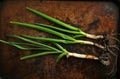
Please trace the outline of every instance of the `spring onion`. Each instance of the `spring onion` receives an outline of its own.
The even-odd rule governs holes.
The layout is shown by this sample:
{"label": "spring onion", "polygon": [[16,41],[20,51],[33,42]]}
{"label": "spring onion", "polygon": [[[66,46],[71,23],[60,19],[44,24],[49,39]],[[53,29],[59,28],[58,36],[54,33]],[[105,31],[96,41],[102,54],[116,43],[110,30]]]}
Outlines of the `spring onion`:
{"label": "spring onion", "polygon": [[[31,12],[33,12],[33,13],[38,15],[48,20],[60,25],[70,30],[70,31],[74,31],[70,33],[73,33],[73,35],[75,31],[77,34],[75,35],[83,35],[81,36],[93,39],[102,39],[105,37],[102,35],[95,35],[86,33],[79,28],[72,26],[61,21],[52,17],[45,14],[34,9],[27,7],[25,8]],[[54,27],[51,28],[56,29]],[[46,26],[45,24],[44,26]]]}
{"label": "spring onion", "polygon": [[[9,42],[2,40],[0,40],[1,43],[7,44],[11,46],[13,46],[19,49],[24,50],[43,50],[44,48],[44,51],[42,52],[37,53],[29,55],[24,56],[19,59],[24,60],[37,57],[48,55],[59,54],[59,55],[56,60],[56,62],[61,61],[59,60],[65,56],[67,57],[67,58],[72,56],[73,57],[80,58],[91,59],[95,60],[99,60],[99,58],[95,56],[91,55],[82,54],[74,53],[68,51],[59,44],[56,43],[54,44],[57,48],[51,46],[38,42],[36,42],[32,40],[22,37],[14,35],[8,35],[14,37],[18,39],[20,39],[28,43],[18,42]],[[29,47],[30,48],[26,48],[25,45],[28,45]],[[31,46],[34,46],[34,48],[32,47],[31,49]],[[37,44],[37,48],[36,46]],[[25,46],[22,46],[23,45]]]}
{"label": "spring onion", "polygon": [[65,40],[60,39],[48,38],[36,37],[26,36],[26,37],[38,40],[49,41],[54,42],[58,42],[68,44],[73,44],[77,43],[82,44],[92,45],[98,47],[102,49],[104,49],[104,46],[98,44],[90,41],[78,40],[73,37],[70,36],[60,32],[53,30],[49,28],[43,27],[37,25],[31,24],[21,22],[17,22],[13,21],[15,22],[10,22],[10,23],[22,26],[31,28],[44,31],[45,32],[47,32],[51,34],[56,35],[64,39]]}

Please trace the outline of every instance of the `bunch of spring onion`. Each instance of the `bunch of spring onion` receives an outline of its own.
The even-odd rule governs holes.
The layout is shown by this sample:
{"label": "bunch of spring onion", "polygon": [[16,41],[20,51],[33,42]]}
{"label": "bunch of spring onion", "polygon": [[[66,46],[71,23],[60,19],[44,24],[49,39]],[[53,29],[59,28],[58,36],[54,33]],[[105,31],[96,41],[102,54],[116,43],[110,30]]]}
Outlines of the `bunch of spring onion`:
{"label": "bunch of spring onion", "polygon": [[60,32],[54,30],[46,27],[41,26],[44,24],[40,25],[42,24],[38,25],[37,23],[37,25],[31,24],[20,22],[13,22],[11,21],[10,23],[23,26],[26,27],[33,28],[38,30],[42,30],[43,31],[57,36],[63,38],[61,39],[51,38],[37,37],[32,36],[24,35],[23,36],[31,39],[38,40],[46,41],[55,42],[67,44],[73,44],[77,43],[82,44],[92,45],[102,49],[104,49],[104,46],[98,44],[90,41],[80,40],[76,39],[73,37]]}
{"label": "bunch of spring onion", "polygon": [[[48,32],[48,33],[56,35],[62,38],[62,39],[49,38],[37,37],[28,36],[24,35],[26,37],[32,39],[39,40],[48,41],[62,43],[69,44],[73,44],[77,43],[82,44],[92,45],[98,47],[102,49],[104,49],[104,46],[98,44],[90,41],[81,40],[77,40],[76,38],[81,37],[81,38],[86,37],[94,39],[100,39],[105,37],[103,35],[99,35],[95,36],[97,35],[92,35],[84,32],[80,29],[76,27],[74,27],[61,21],[51,17],[47,15],[33,9],[27,7],[27,11],[28,10],[47,19],[48,20],[49,20],[62,26],[68,28],[66,29],[65,29],[49,25],[45,24],[38,24],[40,23],[30,24],[22,22],[17,22],[11,21],[10,23],[23,26],[26,27],[32,28],[46,32]],[[69,33],[74,34],[74,36],[70,36],[64,33]]]}
{"label": "bunch of spring onion", "polygon": [[29,11],[34,13],[50,21],[60,25],[61,26],[65,27],[66,29],[56,27],[47,25],[45,24],[40,24],[41,26],[45,26],[49,28],[57,30],[62,32],[69,33],[75,35],[74,37],[78,37],[76,38],[81,37],[85,37],[93,39],[102,39],[105,37],[102,35],[94,35],[86,33],[79,28],[72,26],[63,22],[59,20],[49,16],[43,13],[28,7],[25,9],[29,10]]}
{"label": "bunch of spring onion", "polygon": [[73,56],[71,57],[82,58],[90,59],[99,60],[99,58],[95,56],[91,55],[82,54],[74,53],[68,51],[59,44],[55,43],[53,44],[57,47],[53,47],[39,42],[32,40],[30,40],[30,39],[15,35],[7,35],[7,36],[19,39],[26,42],[22,43],[24,42],[10,42],[2,40],[0,40],[1,43],[7,44],[15,47],[22,50],[42,50],[43,52],[38,53],[25,56],[24,56],[21,58],[19,59],[24,60],[32,58],[46,55],[55,54],[59,54],[59,55],[56,60],[57,63],[62,57],[66,56],[67,58]]}
{"label": "bunch of spring onion", "polygon": [[[38,37],[26,35],[22,35],[22,38],[21,36],[11,35],[8,36],[12,37],[17,38],[22,40],[28,43],[16,42],[9,42],[2,40],[0,40],[0,42],[16,47],[22,50],[43,50],[46,52],[43,52],[35,54],[22,57],[21,60],[27,59],[35,57],[40,56],[51,54],[60,54],[57,59],[58,62],[63,56],[71,57],[69,56],[71,56],[79,58],[83,58],[99,60],[99,58],[95,56],[91,55],[87,55],[83,54],[73,53],[68,51],[59,44],[57,43],[72,44],[76,44],[76,43],[84,45],[82,44],[85,44],[95,46],[103,50],[105,49],[105,47],[99,44],[95,43],[91,41],[79,40],[75,38],[81,38],[85,37],[93,39],[102,39],[105,37],[102,35],[94,35],[86,33],[80,29],[76,27],[72,26],[61,21],[51,17],[47,15],[33,9],[27,7],[27,11],[28,10],[47,19],[48,20],[60,25],[66,28],[61,28],[45,24],[41,24],[37,23],[33,24],[23,23],[25,22],[19,22],[11,21],[10,23],[26,27],[35,29],[43,31],[57,36],[61,38],[58,39],[54,38],[50,38]],[[37,41],[39,40],[43,41],[52,42],[57,47],[48,46],[50,45],[43,44],[39,42],[36,42],[37,39]],[[64,33],[72,34],[74,36],[70,36]],[[29,47],[26,47],[27,46]]]}

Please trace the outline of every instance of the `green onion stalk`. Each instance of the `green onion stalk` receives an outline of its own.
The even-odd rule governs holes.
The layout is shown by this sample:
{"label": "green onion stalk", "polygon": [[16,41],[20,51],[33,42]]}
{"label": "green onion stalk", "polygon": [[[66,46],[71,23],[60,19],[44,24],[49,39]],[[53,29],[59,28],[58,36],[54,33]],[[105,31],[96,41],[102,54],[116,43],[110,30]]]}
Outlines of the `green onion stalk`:
{"label": "green onion stalk", "polygon": [[60,32],[54,30],[46,27],[44,27],[40,25],[31,24],[20,22],[11,21],[10,23],[22,26],[35,29],[43,31],[57,36],[63,38],[61,39],[49,38],[37,37],[26,35],[22,35],[27,38],[36,40],[47,41],[59,43],[70,44],[74,44],[78,43],[84,45],[82,44],[92,45],[102,49],[106,48],[105,47],[99,44],[89,41],[75,39],[74,37],[70,36]]}
{"label": "green onion stalk", "polygon": [[46,27],[60,31],[72,34],[74,34],[76,38],[77,36],[77,38],[80,37],[85,37],[93,39],[102,39],[105,37],[102,35],[95,35],[86,33],[79,28],[73,26],[65,23],[59,20],[45,14],[34,9],[27,7],[26,8],[26,9],[33,13],[38,15],[48,20],[53,22],[66,28],[66,29],[61,28],[52,26],[51,25],[41,24],[39,25],[43,26],[47,26]]}
{"label": "green onion stalk", "polygon": [[24,60],[37,57],[48,55],[52,55],[55,54],[53,55],[57,54],[58,56],[56,60],[56,62],[60,61],[60,59],[62,59],[65,55],[67,58],[70,57],[83,58],[88,59],[99,60],[99,58],[93,55],[89,55],[83,54],[73,53],[68,51],[59,44],[55,43],[53,44],[57,47],[55,47],[48,45],[38,42],[35,41],[27,38],[15,35],[8,35],[8,36],[16,38],[21,40],[25,42],[26,43],[20,42],[10,42],[2,40],[0,40],[0,42],[8,45],[13,46],[21,50],[41,50],[42,52],[37,53],[29,55],[24,56],[20,58],[20,60]]}

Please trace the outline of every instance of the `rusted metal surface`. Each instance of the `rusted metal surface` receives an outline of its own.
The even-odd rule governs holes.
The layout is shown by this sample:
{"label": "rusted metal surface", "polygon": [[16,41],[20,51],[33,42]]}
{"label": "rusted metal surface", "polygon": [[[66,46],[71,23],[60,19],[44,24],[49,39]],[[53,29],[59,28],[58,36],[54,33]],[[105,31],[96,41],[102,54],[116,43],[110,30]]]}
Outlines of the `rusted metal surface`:
{"label": "rusted metal surface", "polygon": [[[9,23],[11,21],[19,21],[31,23],[43,23],[50,24],[52,25],[53,23],[46,20],[32,13],[29,12],[24,8],[28,6],[35,9],[40,11],[53,17],[61,20],[65,22],[73,25],[80,28],[85,31],[89,33],[96,34],[100,34],[101,32],[105,32],[108,34],[117,33],[118,12],[118,8],[113,3],[105,2],[92,2],[70,1],[32,1],[24,0],[16,1],[18,0],[10,1],[9,0],[4,2],[1,11],[1,17],[0,34],[0,38],[6,40],[12,41],[16,41],[18,40],[6,37],[5,38],[5,34],[14,34],[16,35],[25,34],[37,36],[48,37],[53,37],[52,35],[39,31],[23,27],[16,26]],[[25,55],[31,54],[39,51],[22,51],[10,46],[4,44],[0,44],[1,48],[0,58],[0,62],[1,68],[0,67],[1,76],[6,79],[105,79],[109,78],[109,76],[105,74],[107,68],[98,61],[82,59],[72,58],[66,59],[68,58],[64,58],[58,63],[56,63],[55,60],[57,56],[55,55],[46,56],[27,60],[25,61],[20,61],[19,58]],[[83,46],[76,44],[78,45],[62,45],[65,47],[70,51],[73,52],[84,53],[91,54],[99,56],[100,55],[102,51],[99,49],[95,47],[89,46]],[[111,39],[110,44],[114,44],[116,43],[112,40]]]}

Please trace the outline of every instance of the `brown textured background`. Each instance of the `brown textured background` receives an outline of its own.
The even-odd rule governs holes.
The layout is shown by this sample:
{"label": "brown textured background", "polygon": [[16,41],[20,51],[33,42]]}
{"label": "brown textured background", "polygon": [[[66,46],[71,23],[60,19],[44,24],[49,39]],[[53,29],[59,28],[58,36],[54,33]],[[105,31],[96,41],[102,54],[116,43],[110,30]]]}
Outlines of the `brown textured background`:
{"label": "brown textured background", "polygon": [[[14,34],[18,35],[23,34],[27,34],[36,36],[51,37],[53,36],[40,31],[39,31],[27,28],[21,27],[14,25],[8,23],[11,21],[19,21],[31,23],[38,22],[40,23],[53,24],[53,23],[46,20],[26,10],[25,7],[29,6],[30,7],[40,11],[65,22],[73,25],[80,28],[88,33],[99,34],[102,32],[105,32],[109,34],[113,33],[117,33],[116,28],[117,30],[118,14],[118,9],[115,5],[115,4],[107,2],[96,2],[66,1],[42,1],[22,0],[17,0],[11,1],[7,0],[2,3],[1,14],[0,35],[0,39],[2,39],[12,41],[16,41],[16,39],[5,37],[5,34]],[[68,59],[64,58],[58,63],[55,62],[55,57],[56,59],[57,55],[51,55],[32,59],[24,61],[20,61],[19,58],[22,56],[34,53],[35,51],[22,51],[13,47],[4,44],[0,44],[0,51],[1,49],[0,56],[0,76],[4,79],[105,79],[109,78],[109,76],[105,74],[106,70],[106,69],[99,61],[80,59],[74,58],[70,58]],[[62,45],[65,47],[69,50],[72,51],[80,53],[84,53],[93,54],[98,56],[101,52],[98,48],[86,46],[76,45]]]}

